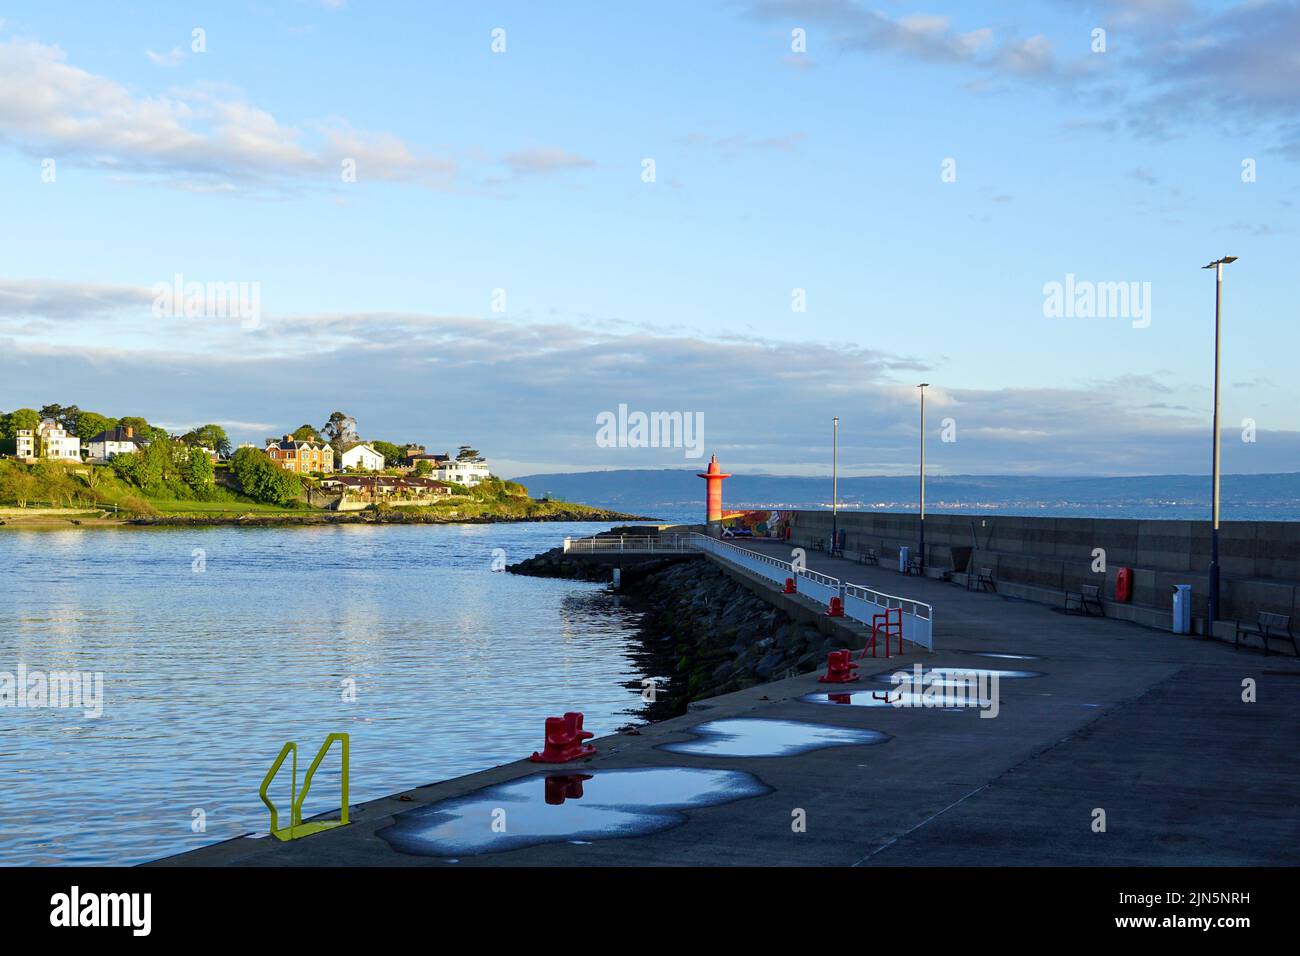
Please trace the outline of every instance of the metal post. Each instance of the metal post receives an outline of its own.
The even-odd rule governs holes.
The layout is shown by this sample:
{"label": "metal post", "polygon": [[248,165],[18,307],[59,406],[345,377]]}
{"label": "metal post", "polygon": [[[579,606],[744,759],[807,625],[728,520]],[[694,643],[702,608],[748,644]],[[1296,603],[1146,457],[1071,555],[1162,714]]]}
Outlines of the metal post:
{"label": "metal post", "polygon": [[920,391],[920,453],[919,476],[919,560],[922,576],[925,572],[926,562],[925,537],[925,390],[929,383],[921,383],[918,387]]}
{"label": "metal post", "polygon": [[1202,268],[1214,268],[1216,272],[1215,339],[1214,366],[1213,414],[1212,504],[1211,552],[1206,637],[1213,637],[1214,623],[1219,619],[1220,601],[1219,534],[1220,526],[1220,379],[1221,357],[1221,309],[1223,266],[1236,261],[1236,256],[1225,256]]}
{"label": "metal post", "polygon": [[1207,636],[1213,637],[1214,624],[1219,615],[1220,581],[1219,552],[1220,504],[1220,386],[1221,326],[1221,303],[1223,263],[1219,261],[1216,265],[1215,349],[1214,366],[1213,431],[1211,559],[1209,573],[1209,594]]}
{"label": "metal post", "polygon": [[839,417],[833,417],[833,479],[832,512],[832,526],[829,553],[833,556],[837,543],[837,516],[838,502],[837,479],[838,445],[838,431]]}

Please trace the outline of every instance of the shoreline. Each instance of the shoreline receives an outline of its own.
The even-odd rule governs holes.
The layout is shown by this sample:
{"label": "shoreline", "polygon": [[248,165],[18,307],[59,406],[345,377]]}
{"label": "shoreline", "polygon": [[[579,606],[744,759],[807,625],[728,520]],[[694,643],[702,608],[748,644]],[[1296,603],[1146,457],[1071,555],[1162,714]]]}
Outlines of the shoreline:
{"label": "shoreline", "polygon": [[255,511],[217,514],[188,513],[149,515],[116,516],[98,509],[32,509],[29,515],[23,509],[0,509],[0,531],[37,531],[106,528],[188,528],[229,526],[236,527],[315,527],[340,524],[415,524],[420,525],[571,522],[605,523],[613,522],[658,523],[658,519],[578,506],[543,514],[525,515],[497,514],[457,516],[427,513],[357,511],[349,512],[259,513]]}

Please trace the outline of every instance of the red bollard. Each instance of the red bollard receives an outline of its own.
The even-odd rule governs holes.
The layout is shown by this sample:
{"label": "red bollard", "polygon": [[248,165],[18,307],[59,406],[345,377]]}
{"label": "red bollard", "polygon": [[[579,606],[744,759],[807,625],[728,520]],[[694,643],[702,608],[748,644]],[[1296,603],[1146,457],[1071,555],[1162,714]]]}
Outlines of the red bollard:
{"label": "red bollard", "polygon": [[828,658],[827,673],[817,679],[822,683],[845,683],[858,680],[858,676],[855,672],[859,665],[851,660],[851,652],[846,650],[829,651]]}
{"label": "red bollard", "polygon": [[545,723],[545,739],[544,748],[541,753],[534,752],[529,759],[534,762],[551,763],[562,763],[591,756],[596,753],[596,747],[582,742],[595,735],[582,729],[583,714],[579,712],[568,712],[562,717],[547,717]]}
{"label": "red bollard", "polygon": [[831,598],[829,606],[825,616],[836,617],[844,617],[843,599],[837,596]]}
{"label": "red bollard", "polygon": [[794,577],[787,577],[786,579],[783,593],[788,594],[792,594],[797,592],[796,583]]}
{"label": "red bollard", "polygon": [[581,799],[584,795],[583,782],[592,778],[592,774],[564,774],[547,776],[544,783],[544,800],[549,805],[563,805],[567,799]]}

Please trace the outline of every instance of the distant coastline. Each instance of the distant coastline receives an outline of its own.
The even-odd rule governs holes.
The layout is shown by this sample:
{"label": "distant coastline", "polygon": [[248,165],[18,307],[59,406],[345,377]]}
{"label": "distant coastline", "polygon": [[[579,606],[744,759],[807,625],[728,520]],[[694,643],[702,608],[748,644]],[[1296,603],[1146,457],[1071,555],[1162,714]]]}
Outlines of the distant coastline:
{"label": "distant coastline", "polygon": [[396,510],[340,512],[304,510],[300,513],[260,513],[251,511],[223,514],[114,515],[101,510],[78,508],[0,508],[0,532],[109,528],[193,528],[226,526],[291,528],[346,524],[350,525],[411,524],[425,525],[558,522],[655,522],[659,519],[569,503],[555,503],[553,507],[530,514],[495,513],[458,516],[443,512],[425,512]]}

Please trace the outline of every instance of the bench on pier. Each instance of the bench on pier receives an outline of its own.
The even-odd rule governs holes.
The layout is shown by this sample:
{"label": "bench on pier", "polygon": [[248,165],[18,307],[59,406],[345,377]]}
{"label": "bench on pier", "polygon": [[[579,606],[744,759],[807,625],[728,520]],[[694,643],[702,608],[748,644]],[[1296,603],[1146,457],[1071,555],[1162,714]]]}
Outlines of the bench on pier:
{"label": "bench on pier", "polygon": [[862,565],[879,565],[879,556],[877,550],[873,548],[867,548],[860,553],[859,560]]}
{"label": "bench on pier", "polygon": [[904,568],[905,575],[923,575],[923,568],[921,560],[919,556],[909,556],[906,564]]}
{"label": "bench on pier", "polygon": [[1297,646],[1296,637],[1292,629],[1290,616],[1272,612],[1259,612],[1256,623],[1244,625],[1238,620],[1234,637],[1234,647],[1239,646],[1241,635],[1258,636],[1261,640],[1266,657],[1269,649],[1268,643],[1270,639],[1289,640],[1296,655],[1300,657],[1300,650]]}
{"label": "bench on pier", "polygon": [[967,580],[967,590],[986,591],[996,593],[996,584],[993,577],[992,569],[986,567],[979,569],[976,575],[968,575]]}
{"label": "bench on pier", "polygon": [[1078,591],[1065,591],[1065,613],[1074,612],[1089,616],[1094,608],[1099,615],[1106,616],[1100,593],[1100,585],[1082,585]]}

